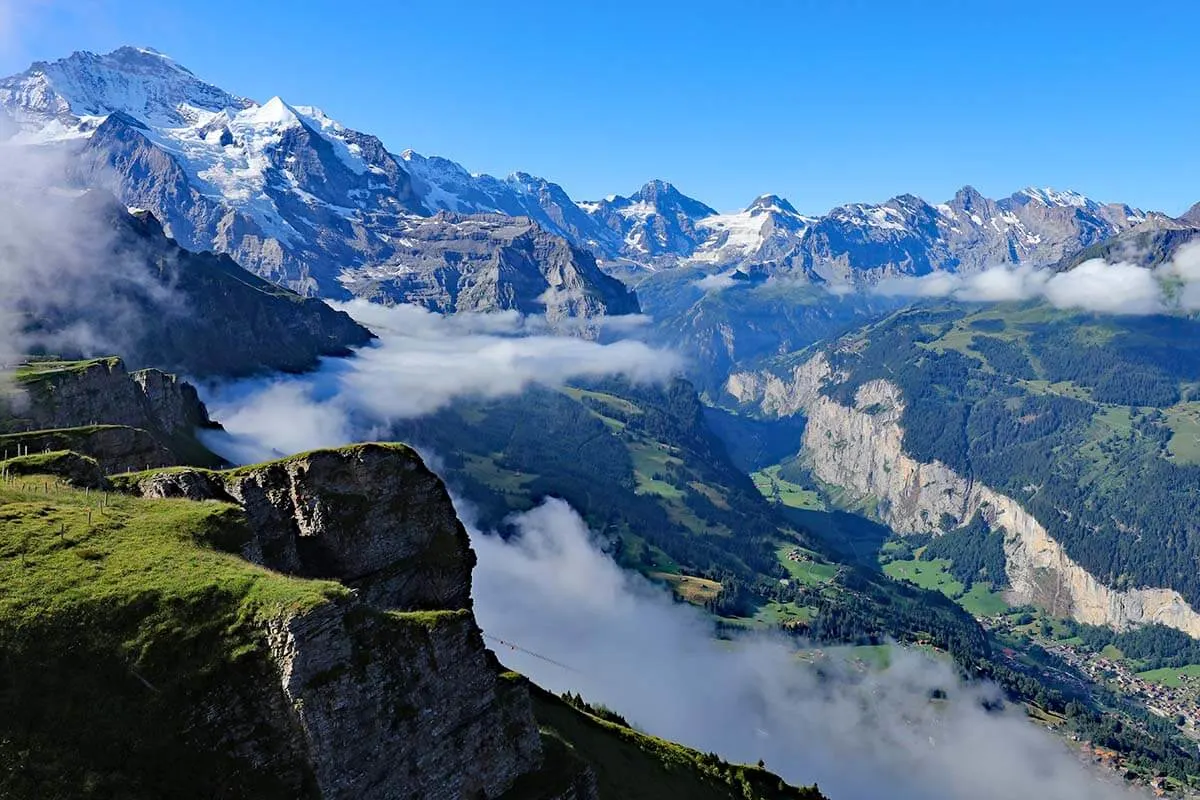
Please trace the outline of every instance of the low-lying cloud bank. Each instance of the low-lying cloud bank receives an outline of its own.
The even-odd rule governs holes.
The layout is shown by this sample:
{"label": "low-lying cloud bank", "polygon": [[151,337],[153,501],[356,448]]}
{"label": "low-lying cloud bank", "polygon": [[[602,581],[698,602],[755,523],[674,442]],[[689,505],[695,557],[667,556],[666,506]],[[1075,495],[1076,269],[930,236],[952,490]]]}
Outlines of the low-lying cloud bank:
{"label": "low-lying cloud bank", "polygon": [[[595,546],[584,522],[565,502],[552,499],[513,520],[521,535],[509,542],[473,531],[472,541],[480,559],[473,578],[476,616],[487,633],[565,666],[498,645],[501,660],[553,691],[580,691],[587,700],[608,705],[642,729],[745,764],[764,759],[768,767],[794,783],[816,783],[835,800],[918,799],[1026,800],[1033,797],[1100,800],[1131,796],[1124,787],[1107,783],[1077,760],[1064,743],[1029,723],[1020,711],[988,712],[981,703],[997,698],[992,688],[962,684],[946,663],[898,649],[888,670],[857,671],[831,650],[826,679],[801,662],[788,642],[764,636],[749,637],[734,644],[714,640],[712,626],[696,609],[673,602],[665,591],[621,570]],[[947,700],[930,700],[935,689],[947,692]]]}
{"label": "low-lying cloud bank", "polygon": [[1025,266],[1001,266],[968,275],[938,271],[921,277],[886,278],[871,290],[885,297],[948,298],[969,302],[996,302],[1044,299],[1056,307],[1116,314],[1150,314],[1178,310],[1189,311],[1200,310],[1200,240],[1183,245],[1171,260],[1153,269],[1124,261],[1110,263],[1098,258],[1086,261],[1063,273]]}
{"label": "low-lying cloud bank", "polygon": [[[540,324],[516,313],[440,315],[415,306],[386,307],[357,300],[339,306],[378,334],[379,341],[348,359],[327,359],[316,373],[268,379],[252,379],[208,388],[204,395],[212,414],[222,422],[227,432],[208,434],[208,445],[235,461],[262,460],[317,446],[333,446],[357,439],[385,436],[390,422],[430,414],[463,397],[491,398],[517,394],[531,385],[556,387],[572,379],[620,374],[636,382],[662,382],[683,368],[678,355],[629,338],[605,343],[543,333]],[[634,323],[617,319],[592,324],[619,334]]]}

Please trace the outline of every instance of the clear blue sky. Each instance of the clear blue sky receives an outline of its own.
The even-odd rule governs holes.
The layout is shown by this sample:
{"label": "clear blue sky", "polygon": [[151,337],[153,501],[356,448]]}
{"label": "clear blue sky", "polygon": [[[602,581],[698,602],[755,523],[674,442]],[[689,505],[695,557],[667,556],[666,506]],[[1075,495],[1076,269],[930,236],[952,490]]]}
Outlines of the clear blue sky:
{"label": "clear blue sky", "polygon": [[469,169],[501,175],[520,169],[555,180],[578,200],[631,191],[650,177],[662,177],[721,210],[744,206],[760,192],[782,193],[802,211],[817,213],[842,202],[880,200],[907,191],[940,202],[966,182],[995,197],[1029,184],[1077,189],[1095,197],[1178,213],[1199,199],[1197,51],[1200,35],[1200,3],[941,0],[678,2],[599,0],[472,2],[270,1],[0,0],[8,31],[0,57],[2,75],[79,48],[104,52],[124,43],[154,46],[223,88],[262,100],[277,94],[295,104],[315,104],[351,127],[377,134],[395,153],[407,148],[457,159]]}

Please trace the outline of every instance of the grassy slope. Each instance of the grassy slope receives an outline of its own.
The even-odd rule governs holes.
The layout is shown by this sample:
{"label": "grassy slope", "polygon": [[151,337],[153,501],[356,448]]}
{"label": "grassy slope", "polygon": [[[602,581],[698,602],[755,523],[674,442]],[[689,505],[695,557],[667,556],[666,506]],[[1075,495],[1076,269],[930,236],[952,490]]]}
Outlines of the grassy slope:
{"label": "grassy slope", "polygon": [[974,582],[969,590],[947,571],[950,563],[947,559],[935,559],[927,561],[913,559],[891,561],[883,566],[883,570],[889,577],[910,582],[922,588],[935,590],[954,600],[975,617],[989,617],[1004,612],[1009,607],[999,592],[993,591],[990,584],[980,581]]}
{"label": "grassy slope", "polygon": [[[569,754],[593,764],[602,800],[662,800],[666,798],[687,798],[691,800],[816,800],[822,796],[816,788],[800,788],[789,786],[773,774],[761,768],[729,764],[719,759],[593,716],[578,710],[548,692],[530,684],[535,713],[552,758]],[[519,787],[512,799],[538,796],[533,791]]]}
{"label": "grassy slope", "polygon": [[826,509],[819,492],[787,480],[780,475],[781,465],[776,464],[764,468],[751,474],[756,487],[769,500],[780,503],[791,508],[821,511]]}
{"label": "grassy slope", "polygon": [[256,619],[320,604],[346,592],[337,584],[288,578],[253,566],[226,551],[237,548],[246,532],[240,510],[226,504],[141,499],[68,488],[49,476],[25,476],[0,482],[0,663],[0,795],[8,797],[211,797],[223,783],[262,797],[283,797],[286,793],[273,775],[249,775],[211,740],[214,734],[186,722],[186,711],[209,691],[233,691],[269,669]]}
{"label": "grassy slope", "polygon": [[1180,687],[1184,682],[1181,677],[1187,678],[1192,681],[1200,680],[1200,665],[1186,665],[1182,667],[1169,667],[1137,673],[1140,677],[1149,682],[1156,683],[1170,687]]}

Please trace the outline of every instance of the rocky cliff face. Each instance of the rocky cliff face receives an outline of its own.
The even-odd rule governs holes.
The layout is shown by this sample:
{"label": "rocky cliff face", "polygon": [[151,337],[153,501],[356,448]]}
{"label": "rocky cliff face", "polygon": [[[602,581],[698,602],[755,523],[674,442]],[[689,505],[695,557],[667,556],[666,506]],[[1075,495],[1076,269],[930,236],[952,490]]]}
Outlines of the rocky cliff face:
{"label": "rocky cliff face", "polygon": [[821,354],[795,367],[786,378],[770,373],[738,373],[730,377],[725,389],[740,402],[753,404],[774,417],[803,413],[808,417],[802,449],[818,479],[842,488],[860,501],[877,501],[878,516],[899,533],[944,532],[947,519],[951,528],[966,524],[979,511],[992,526],[1005,532],[1006,569],[1015,601],[1032,603],[1087,624],[1108,625],[1121,629],[1140,624],[1160,623],[1200,637],[1200,617],[1175,590],[1144,587],[1121,592],[1106,586],[1069,558],[1062,547],[1019,502],[982,484],[963,477],[939,462],[920,463],[903,452],[902,399],[896,385],[884,380],[869,381],[858,390],[853,409],[820,394],[820,388],[831,376],[831,368]]}
{"label": "rocky cliff face", "polygon": [[593,255],[542,229],[530,219],[493,215],[463,216],[442,212],[430,220],[411,223],[386,264],[344,271],[341,281],[353,295],[387,303],[412,302],[442,313],[512,309],[528,314],[544,314],[552,323],[567,317],[638,313],[637,297],[617,280],[600,272]]}
{"label": "rocky cliff face", "polygon": [[283,573],[314,578],[331,578],[360,588],[360,599],[379,607],[412,610],[466,609],[470,607],[470,574],[475,562],[465,531],[449,505],[443,484],[410,449],[402,446],[366,445],[335,451],[323,451],[254,467],[222,472],[182,468],[137,477],[138,493],[150,497],[183,497],[193,500],[221,500],[238,504],[245,510],[253,533],[241,550],[244,558]]}
{"label": "rocky cliff face", "polygon": [[500,667],[486,648],[471,612],[470,574],[475,558],[443,486],[411,449],[400,445],[361,445],[334,451],[319,451],[264,465],[225,472],[183,469],[130,476],[123,485],[145,496],[234,501],[244,510],[248,529],[239,549],[247,559],[288,574],[337,580],[354,589],[352,595],[297,614],[288,613],[262,622],[275,672],[275,692],[282,696],[290,726],[277,726],[270,735],[288,740],[256,747],[259,752],[302,752],[322,798],[492,798],[503,794],[520,776],[539,770],[543,755],[527,691],[502,677]]}
{"label": "rocky cliff face", "polygon": [[166,434],[189,433],[195,428],[213,425],[194,387],[172,375],[153,369],[129,373],[120,358],[106,358],[83,362],[35,362],[18,373],[18,381],[31,398],[22,407],[20,419],[8,422],[11,427],[23,426],[33,429],[48,429],[100,424],[119,425],[158,431]]}
{"label": "rocky cliff face", "polygon": [[128,372],[120,358],[108,358],[79,362],[35,362],[17,371],[17,382],[21,389],[16,404],[6,407],[0,402],[0,451],[37,453],[54,450],[74,450],[96,459],[105,473],[189,463],[219,464],[221,460],[203,448],[194,438],[196,430],[215,427],[194,387],[173,375],[154,369]]}

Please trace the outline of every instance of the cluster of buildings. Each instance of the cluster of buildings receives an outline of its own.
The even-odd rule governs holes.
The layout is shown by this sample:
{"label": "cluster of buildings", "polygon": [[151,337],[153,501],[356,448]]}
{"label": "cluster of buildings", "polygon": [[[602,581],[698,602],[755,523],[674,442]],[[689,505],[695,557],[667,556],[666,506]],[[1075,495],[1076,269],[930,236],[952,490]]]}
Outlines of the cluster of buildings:
{"label": "cluster of buildings", "polygon": [[1140,699],[1149,711],[1161,717],[1177,721],[1184,733],[1200,740],[1200,678],[1180,673],[1180,686],[1169,686],[1145,680],[1129,669],[1124,663],[1100,655],[1083,652],[1069,645],[1049,644],[1046,649],[1097,682],[1108,685],[1121,692]]}

